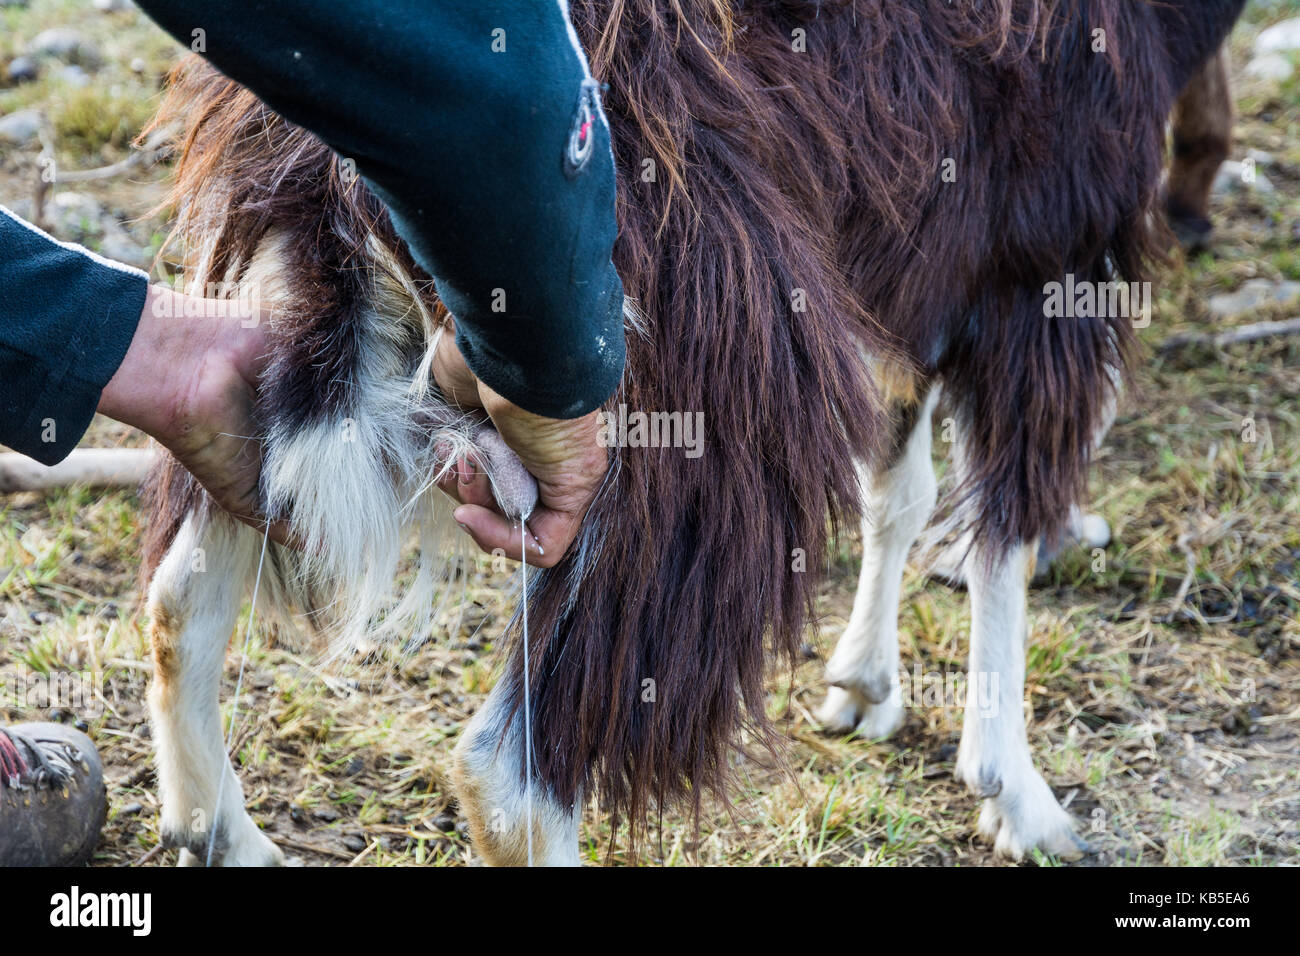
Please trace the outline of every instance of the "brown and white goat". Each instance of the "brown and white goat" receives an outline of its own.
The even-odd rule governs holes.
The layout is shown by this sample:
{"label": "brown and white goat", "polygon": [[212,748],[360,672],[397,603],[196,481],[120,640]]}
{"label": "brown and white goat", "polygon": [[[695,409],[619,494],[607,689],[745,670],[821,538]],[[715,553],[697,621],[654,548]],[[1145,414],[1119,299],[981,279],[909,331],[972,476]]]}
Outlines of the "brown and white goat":
{"label": "brown and white goat", "polygon": [[[793,661],[808,621],[818,561],[835,524],[861,516],[864,564],[852,618],[828,666],[827,726],[881,737],[899,726],[897,616],[903,560],[936,501],[929,419],[940,390],[959,426],[960,496],[971,542],[966,571],[972,606],[970,673],[995,676],[996,699],[968,707],[955,771],[984,802],[978,830],[1013,858],[1037,848],[1071,858],[1081,851],[1070,820],[1032,764],[1022,711],[1027,593],[1037,540],[1057,537],[1079,495],[1134,337],[1126,314],[1053,315],[1043,305],[1047,282],[1138,280],[1154,248],[1165,122],[1178,89],[1218,45],[1240,2],[1142,4],[1119,0],[766,0],[573,0],[570,15],[606,93],[619,180],[617,264],[630,299],[627,376],[610,406],[702,413],[708,435],[700,457],[669,448],[622,448],[573,548],[557,568],[536,574],[530,597],[533,749],[539,792],[530,818],[524,804],[520,642],[514,639],[506,673],[462,735],[454,755],[458,794],[479,854],[492,863],[521,863],[530,827],[543,863],[576,863],[579,807],[589,795],[639,829],[651,804],[698,806],[704,792],[725,793],[730,753],[742,723],[770,742],[763,687],[767,651]],[[257,285],[277,340],[257,408],[264,435],[263,499],[269,515],[290,520],[306,548],[267,553],[261,614],[298,615],[338,639],[418,632],[427,622],[448,513],[430,478],[475,445],[481,424],[446,406],[428,378],[444,312],[377,202],[323,145],[196,60],[182,65],[161,121],[186,125],[175,190],[188,282]],[[202,853],[214,820],[218,863],[273,863],[281,854],[248,817],[222,742],[217,689],[227,642],[257,569],[261,537],[219,513],[175,462],[155,475],[146,555],[164,839]],[[422,572],[396,608],[385,600],[410,531],[419,534]]]}

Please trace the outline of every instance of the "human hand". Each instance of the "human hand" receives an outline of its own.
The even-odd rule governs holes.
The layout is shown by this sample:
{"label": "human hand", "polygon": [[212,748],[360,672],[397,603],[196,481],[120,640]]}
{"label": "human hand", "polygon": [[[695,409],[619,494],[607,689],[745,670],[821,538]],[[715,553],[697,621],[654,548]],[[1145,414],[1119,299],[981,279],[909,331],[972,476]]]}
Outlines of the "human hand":
{"label": "human hand", "polygon": [[[534,566],[552,567],[561,560],[580,530],[581,523],[608,469],[607,451],[597,443],[598,426],[595,412],[575,420],[549,419],[523,410],[477,380],[467,367],[452,337],[444,336],[433,365],[434,376],[444,394],[463,407],[484,407],[500,435],[537,481],[539,503],[526,523],[530,532],[528,562]],[[458,523],[486,553],[499,549],[513,560],[521,559],[521,534],[500,511],[486,476],[475,462],[460,461],[439,487],[462,505],[453,513]]]}
{"label": "human hand", "polygon": [[[236,300],[196,300],[160,286],[150,287],[141,319],[122,364],[103,391],[98,409],[101,413],[145,431],[160,442],[188,469],[219,505],[237,519],[261,531],[266,520],[259,514],[260,438],[256,435],[252,413],[258,378],[267,360],[268,344],[263,318]],[[281,544],[291,543],[286,522],[272,523],[269,536]]]}

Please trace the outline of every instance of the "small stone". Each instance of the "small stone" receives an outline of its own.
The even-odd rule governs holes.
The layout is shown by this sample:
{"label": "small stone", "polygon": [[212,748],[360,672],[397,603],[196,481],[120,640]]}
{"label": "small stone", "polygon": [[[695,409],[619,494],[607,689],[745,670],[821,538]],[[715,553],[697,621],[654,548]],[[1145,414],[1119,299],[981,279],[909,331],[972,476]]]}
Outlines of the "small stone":
{"label": "small stone", "polygon": [[1300,49],[1300,17],[1282,21],[1267,28],[1260,33],[1256,39],[1254,46],[1255,53],[1259,55]]}
{"label": "small stone", "polygon": [[34,58],[25,55],[17,57],[10,62],[6,71],[6,77],[9,83],[16,84],[33,81],[38,77],[39,68]]}
{"label": "small stone", "polygon": [[343,841],[344,845],[348,850],[358,853],[362,851],[366,848],[367,844],[366,840],[358,835],[355,834],[345,837]]}
{"label": "small stone", "polygon": [[1258,164],[1253,164],[1248,175],[1247,166],[1241,162],[1229,160],[1222,163],[1213,183],[1211,192],[1217,196],[1232,192],[1253,191],[1262,194],[1270,194],[1274,192],[1274,185],[1256,168]]}
{"label": "small stone", "polygon": [[322,822],[332,822],[336,821],[340,818],[340,814],[331,807],[326,806],[315,809],[311,815]]}
{"label": "small stone", "polygon": [[146,71],[147,67],[146,61],[143,58],[137,57],[131,60],[129,67],[133,73],[142,74]]}
{"label": "small stone", "polygon": [[1264,151],[1251,148],[1247,152],[1247,158],[1252,160],[1260,167],[1267,167],[1276,164],[1276,157],[1271,153]]}
{"label": "small stone", "polygon": [[32,56],[56,58],[90,67],[98,66],[102,59],[97,47],[76,30],[69,28],[53,28],[40,32],[28,46],[26,52]]}
{"label": "small stone", "polygon": [[1218,316],[1227,317],[1249,312],[1271,303],[1286,303],[1300,296],[1300,281],[1289,280],[1278,282],[1265,278],[1256,278],[1247,281],[1236,291],[1229,293],[1222,293],[1211,296],[1208,305],[1211,312]]}
{"label": "small stone", "polygon": [[89,85],[91,81],[89,74],[80,66],[75,64],[69,64],[60,68],[57,74],[60,80],[70,87],[75,88],[83,88]]}
{"label": "small stone", "polygon": [[23,145],[35,139],[38,135],[41,125],[41,113],[35,109],[24,109],[0,118],[0,141],[19,145]]}
{"label": "small stone", "polygon": [[1290,78],[1294,72],[1294,67],[1287,57],[1279,53],[1267,53],[1251,60],[1244,68],[1244,74],[1252,78],[1282,82]]}
{"label": "small stone", "polygon": [[118,816],[129,816],[136,815],[142,812],[144,808],[142,804],[138,802],[133,802],[123,807],[119,812]]}

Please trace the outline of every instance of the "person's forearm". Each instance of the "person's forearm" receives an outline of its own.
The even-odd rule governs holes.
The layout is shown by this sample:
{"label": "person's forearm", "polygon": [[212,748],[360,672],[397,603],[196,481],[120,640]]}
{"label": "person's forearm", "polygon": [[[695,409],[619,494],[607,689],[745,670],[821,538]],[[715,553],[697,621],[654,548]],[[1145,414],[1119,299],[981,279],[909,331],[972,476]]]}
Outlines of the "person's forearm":
{"label": "person's forearm", "polygon": [[212,335],[210,323],[199,316],[187,321],[183,296],[159,285],[149,287],[136,329],[122,362],[101,393],[97,411],[160,439],[173,430],[176,411],[181,404],[180,392],[185,383],[198,381],[197,360],[201,359]]}
{"label": "person's forearm", "polygon": [[103,259],[79,247],[61,243],[0,207],[0,442],[48,466],[62,460],[74,448],[93,418],[102,390],[120,366],[135,333],[148,288],[146,273]]}
{"label": "person's forearm", "polygon": [[426,0],[363,0],[342,5],[301,0],[142,0],[141,5],[159,23],[292,121],[311,129],[357,168],[393,213],[394,223],[458,321],[458,342],[472,370],[490,387],[527,410],[553,417],[577,417],[599,406],[616,387],[623,367],[622,286],[612,265],[615,179],[608,131],[580,52],[559,3],[530,0],[477,0],[473,3],[433,3]]}
{"label": "person's forearm", "polygon": [[[151,286],[125,358],[100,395],[99,412],[138,428],[155,439],[195,477],[216,503],[237,518],[261,530],[264,526],[260,495],[261,437],[253,413],[254,396],[269,353],[262,313],[236,300],[210,300],[190,297],[161,286]],[[273,523],[268,530],[273,540],[286,544],[291,539],[284,523]]]}

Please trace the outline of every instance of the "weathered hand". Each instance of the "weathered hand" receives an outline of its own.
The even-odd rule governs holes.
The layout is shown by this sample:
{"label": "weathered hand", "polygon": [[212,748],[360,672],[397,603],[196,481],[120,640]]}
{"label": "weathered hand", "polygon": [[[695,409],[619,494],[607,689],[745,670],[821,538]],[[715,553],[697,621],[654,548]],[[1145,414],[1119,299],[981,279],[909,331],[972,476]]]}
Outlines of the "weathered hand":
{"label": "weathered hand", "polygon": [[[236,313],[236,301],[197,300],[160,287],[151,287],[136,333],[122,364],[100,397],[99,412],[141,429],[155,438],[181,462],[226,511],[260,531],[265,520],[259,515],[258,484],[261,466],[261,445],[251,416],[258,378],[267,358],[266,334],[261,316]],[[289,544],[288,526],[277,522],[270,527],[271,538]]]}
{"label": "weathered hand", "polygon": [[[557,420],[536,415],[519,408],[473,377],[450,336],[442,341],[434,365],[434,376],[443,392],[464,407],[484,407],[501,436],[538,482],[539,504],[526,523],[532,534],[527,561],[535,566],[552,567],[560,561],[578,534],[582,521],[608,469],[607,451],[598,444],[596,412],[575,420]],[[475,463],[462,461],[439,487],[462,504],[455,512],[456,520],[485,552],[498,549],[517,561],[521,556],[521,534],[517,524],[513,527],[495,503],[488,480]]]}

